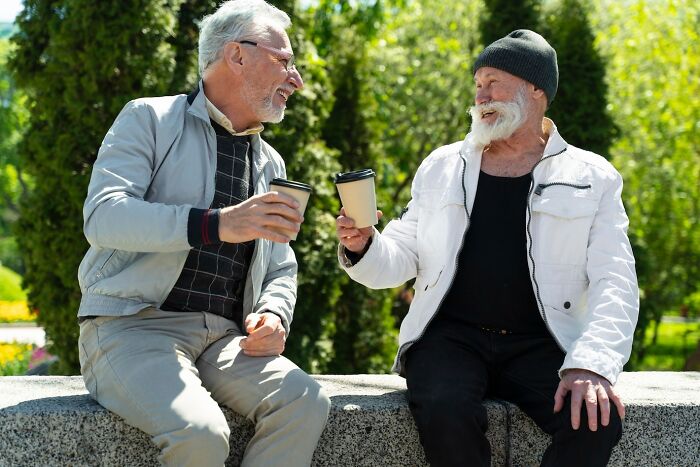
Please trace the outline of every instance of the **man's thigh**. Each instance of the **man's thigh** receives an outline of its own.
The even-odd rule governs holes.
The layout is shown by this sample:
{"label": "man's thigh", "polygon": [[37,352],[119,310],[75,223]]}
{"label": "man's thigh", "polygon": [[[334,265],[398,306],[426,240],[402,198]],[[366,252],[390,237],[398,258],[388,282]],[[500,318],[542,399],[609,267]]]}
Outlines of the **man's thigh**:
{"label": "man's thigh", "polygon": [[209,346],[200,356],[196,363],[203,385],[208,389],[215,400],[254,421],[261,410],[265,410],[265,405],[284,405],[288,402],[296,400],[303,396],[318,395],[321,391],[321,386],[312,378],[292,362],[283,356],[253,357],[245,355],[239,345],[243,337],[237,327]]}
{"label": "man's thigh", "polygon": [[438,321],[431,324],[422,338],[408,350],[405,361],[405,369],[409,402],[413,405],[434,405],[439,406],[444,403],[447,410],[450,404],[464,403],[481,405],[489,386],[489,365],[488,344],[475,328],[454,323],[446,323]]}
{"label": "man's thigh", "polygon": [[133,316],[112,318],[100,317],[82,323],[79,341],[82,373],[90,393],[101,405],[124,418],[127,423],[153,435],[179,430],[192,423],[208,424],[207,417],[224,418],[219,407],[202,386],[193,358],[204,346],[207,331],[202,326],[203,321],[198,314],[165,312],[154,309],[147,309]]}
{"label": "man's thigh", "polygon": [[565,355],[551,336],[503,336],[502,341],[503,360],[500,373],[494,388],[494,395],[505,400],[515,403],[545,431],[552,434],[565,419],[564,413],[568,414],[568,407],[558,414],[553,414],[554,396],[560,380],[558,371],[563,362]]}

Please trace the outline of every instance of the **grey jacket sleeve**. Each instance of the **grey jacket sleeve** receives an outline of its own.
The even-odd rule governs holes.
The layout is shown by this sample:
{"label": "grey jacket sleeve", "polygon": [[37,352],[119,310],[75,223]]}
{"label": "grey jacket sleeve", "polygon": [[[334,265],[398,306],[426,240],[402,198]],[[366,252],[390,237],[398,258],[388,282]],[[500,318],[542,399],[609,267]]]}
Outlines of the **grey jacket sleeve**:
{"label": "grey jacket sleeve", "polygon": [[83,210],[85,235],[90,245],[127,251],[150,252],[168,252],[186,250],[190,248],[187,238],[187,228],[188,216],[191,206],[174,206],[144,201],[144,196],[150,185],[155,163],[155,121],[148,106],[132,101],[125,106],[104,138],[94,165]]}
{"label": "grey jacket sleeve", "polygon": [[294,252],[288,244],[272,243],[272,251],[266,275],[262,285],[261,295],[253,311],[259,313],[269,311],[279,316],[286,331],[289,335],[295,305],[297,297],[297,264]]}
{"label": "grey jacket sleeve", "polygon": [[[267,240],[257,240],[266,244],[270,251],[268,263],[262,266],[266,269],[261,288],[260,295],[253,308],[253,312],[260,313],[267,311],[271,312],[279,316],[288,335],[289,333],[297,297],[297,275],[298,267],[295,255],[289,243],[278,243]],[[283,158],[267,143],[260,139],[261,151],[266,152],[274,162],[274,176],[286,179],[286,170]]]}

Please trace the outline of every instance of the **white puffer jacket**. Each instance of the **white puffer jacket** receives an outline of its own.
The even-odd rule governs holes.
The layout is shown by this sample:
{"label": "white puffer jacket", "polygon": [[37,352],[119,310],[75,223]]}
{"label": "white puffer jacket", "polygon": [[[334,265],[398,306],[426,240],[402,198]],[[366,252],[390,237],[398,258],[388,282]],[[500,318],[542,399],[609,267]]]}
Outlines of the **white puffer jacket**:
{"label": "white puffer jacket", "polygon": [[[526,217],[526,230],[530,276],[540,313],[550,332],[567,355],[560,370],[571,368],[588,369],[603,376],[614,384],[630,354],[633,334],[638,315],[639,299],[633,256],[627,234],[628,219],[621,200],[622,182],[620,174],[602,157],[566,144],[549,118],[544,120],[550,134],[542,159],[533,168],[533,180],[528,197]],[[396,287],[415,277],[415,297],[400,328],[399,347],[393,370],[402,373],[402,356],[409,347],[421,337],[453,283],[458,259],[474,202],[481,163],[482,147],[475,146],[468,135],[464,141],[439,148],[423,161],[415,176],[412,187],[412,198],[403,217],[391,221],[381,234],[375,229],[370,249],[354,267],[339,248],[339,261],[351,278],[370,288]]]}

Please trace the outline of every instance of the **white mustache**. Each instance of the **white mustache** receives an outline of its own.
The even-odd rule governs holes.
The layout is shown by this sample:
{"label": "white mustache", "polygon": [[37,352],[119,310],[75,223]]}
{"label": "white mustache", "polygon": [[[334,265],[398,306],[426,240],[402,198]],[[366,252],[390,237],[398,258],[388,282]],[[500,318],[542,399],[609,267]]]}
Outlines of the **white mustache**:
{"label": "white mustache", "polygon": [[[511,102],[493,101],[475,105],[469,108],[469,112],[472,118],[471,132],[473,141],[477,144],[487,145],[494,141],[501,140],[510,137],[524,122],[526,117],[527,111],[525,100],[524,89],[522,87]],[[495,112],[497,115],[495,121],[488,123],[483,121],[483,114],[487,112]]]}
{"label": "white mustache", "polygon": [[489,112],[494,112],[500,115],[508,111],[508,103],[493,101],[494,102],[489,102],[472,106],[469,110],[471,117],[476,120],[481,120],[484,113]]}

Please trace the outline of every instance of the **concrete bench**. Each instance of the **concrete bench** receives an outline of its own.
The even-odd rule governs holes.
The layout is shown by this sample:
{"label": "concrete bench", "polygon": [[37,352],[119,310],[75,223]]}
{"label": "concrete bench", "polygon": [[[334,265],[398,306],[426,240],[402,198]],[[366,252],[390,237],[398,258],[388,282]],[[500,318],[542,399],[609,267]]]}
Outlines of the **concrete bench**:
{"label": "concrete bench", "polygon": [[[127,425],[119,418],[101,407],[88,396],[80,377],[0,377],[0,466],[157,466],[157,452],[147,435]],[[427,466],[405,398],[405,380],[395,375],[363,375],[333,376],[317,375],[317,379],[325,388],[333,402],[328,425],[321,438],[313,460],[314,466]],[[700,373],[640,372],[623,374],[617,387],[627,407],[624,435],[611,460],[612,466],[700,466]],[[489,419],[488,435],[493,451],[493,465],[537,466],[550,438],[542,432],[514,405],[498,401],[485,401]],[[226,408],[225,412],[232,428],[230,456],[226,465],[239,465],[245,445],[254,432],[252,423]]]}

